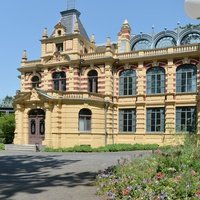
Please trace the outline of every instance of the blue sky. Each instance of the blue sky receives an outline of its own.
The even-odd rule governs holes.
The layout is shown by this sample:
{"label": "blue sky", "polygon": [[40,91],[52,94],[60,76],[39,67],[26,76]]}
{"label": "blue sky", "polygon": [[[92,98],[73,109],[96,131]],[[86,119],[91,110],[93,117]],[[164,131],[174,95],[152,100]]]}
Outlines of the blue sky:
{"label": "blue sky", "polygon": [[[29,60],[40,59],[40,41],[44,27],[47,27],[50,34],[54,26],[60,19],[60,11],[66,10],[67,6],[67,0],[1,0],[0,25],[0,65],[1,69],[0,78],[0,99],[7,95],[14,96],[16,90],[20,89],[20,83],[18,77],[20,75],[17,70],[20,66],[21,55],[23,50],[26,49],[28,53]],[[196,20],[193,20],[186,16],[184,9],[184,0],[103,0],[76,0],[76,7],[81,13],[81,20],[89,36],[95,33],[96,43],[101,44],[105,42],[107,37],[110,36],[112,41],[116,41],[118,33],[124,20],[127,19],[132,28],[132,33],[137,34],[141,32],[150,33],[153,24],[155,27],[155,32],[163,31],[165,27],[169,29],[174,29],[179,20],[182,26],[189,23],[196,24],[200,23]]]}

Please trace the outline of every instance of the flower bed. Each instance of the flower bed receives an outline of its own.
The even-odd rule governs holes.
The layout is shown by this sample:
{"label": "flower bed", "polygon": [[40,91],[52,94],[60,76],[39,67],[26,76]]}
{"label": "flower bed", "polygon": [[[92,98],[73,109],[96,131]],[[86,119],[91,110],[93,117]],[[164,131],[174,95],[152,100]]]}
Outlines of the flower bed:
{"label": "flower bed", "polygon": [[193,145],[174,147],[166,150],[156,150],[153,157],[131,161],[128,159],[122,158],[119,162],[117,166],[113,166],[99,173],[97,177],[96,182],[99,188],[97,194],[106,196],[106,199],[139,200],[169,200],[173,199],[193,200],[200,199],[200,148],[197,148]]}

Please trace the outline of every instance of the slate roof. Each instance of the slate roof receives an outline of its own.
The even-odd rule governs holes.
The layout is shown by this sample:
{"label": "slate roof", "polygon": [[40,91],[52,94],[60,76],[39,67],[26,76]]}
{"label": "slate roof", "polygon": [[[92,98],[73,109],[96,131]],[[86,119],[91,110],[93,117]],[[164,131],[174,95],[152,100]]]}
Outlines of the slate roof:
{"label": "slate roof", "polygon": [[66,10],[61,12],[61,17],[62,15],[61,21],[60,21],[62,25],[66,27],[66,34],[73,34],[74,32],[74,26],[76,21],[77,21],[79,26],[80,34],[86,38],[88,41],[89,39],[89,38],[86,31],[85,30],[85,29],[82,24],[79,17],[81,13],[78,10],[74,9],[69,9],[71,10]]}

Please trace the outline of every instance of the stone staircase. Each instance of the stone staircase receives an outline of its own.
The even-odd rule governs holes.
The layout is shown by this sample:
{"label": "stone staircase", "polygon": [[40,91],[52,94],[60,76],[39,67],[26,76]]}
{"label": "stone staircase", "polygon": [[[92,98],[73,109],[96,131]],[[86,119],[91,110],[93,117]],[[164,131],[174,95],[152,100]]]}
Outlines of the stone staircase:
{"label": "stone staircase", "polygon": [[36,152],[37,150],[36,151],[36,146],[34,144],[32,145],[33,144],[29,145],[31,144],[23,145],[10,144],[6,144],[5,146],[5,150],[8,151],[23,151]]}

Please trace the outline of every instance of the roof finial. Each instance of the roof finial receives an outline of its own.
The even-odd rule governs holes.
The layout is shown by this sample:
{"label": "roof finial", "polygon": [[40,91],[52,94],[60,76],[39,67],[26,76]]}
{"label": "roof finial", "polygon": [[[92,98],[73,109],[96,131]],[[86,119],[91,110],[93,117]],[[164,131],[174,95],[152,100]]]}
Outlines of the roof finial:
{"label": "roof finial", "polygon": [[110,47],[111,45],[111,38],[109,37],[107,37],[106,43],[106,47]]}
{"label": "roof finial", "polygon": [[22,60],[20,61],[24,62],[27,61],[28,57],[27,56],[27,51],[25,50],[23,50],[22,56]]}
{"label": "roof finial", "polygon": [[152,40],[153,40],[155,33],[155,27],[156,26],[152,25]]}
{"label": "roof finial", "polygon": [[95,35],[93,33],[90,40],[92,42],[90,43],[95,43]]}
{"label": "roof finial", "polygon": [[48,38],[48,35],[47,28],[44,28],[42,38],[44,39]]}
{"label": "roof finial", "polygon": [[77,0],[67,0],[67,10],[75,9],[75,4],[76,2],[75,1]]}

